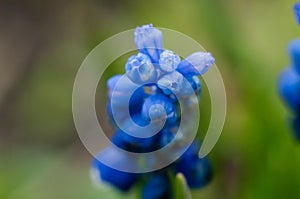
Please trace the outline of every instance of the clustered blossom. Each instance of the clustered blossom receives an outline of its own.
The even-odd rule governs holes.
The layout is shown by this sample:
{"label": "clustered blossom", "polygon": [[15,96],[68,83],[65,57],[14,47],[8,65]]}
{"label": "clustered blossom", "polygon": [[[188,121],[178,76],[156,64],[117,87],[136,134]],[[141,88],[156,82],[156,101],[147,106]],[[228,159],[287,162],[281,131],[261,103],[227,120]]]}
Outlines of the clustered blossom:
{"label": "clustered blossom", "polygon": [[[210,53],[204,52],[198,52],[194,53],[182,60],[178,55],[171,51],[163,49],[162,37],[162,33],[150,24],[136,28],[134,40],[139,53],[130,57],[125,65],[126,76],[120,75],[116,75],[110,78],[107,83],[108,95],[107,111],[111,122],[114,128],[114,133],[111,139],[113,144],[127,151],[138,153],[143,153],[155,151],[169,144],[174,138],[179,127],[181,118],[178,97],[186,100],[187,104],[193,95],[199,97],[201,90],[201,84],[199,76],[205,73],[214,63],[214,59]],[[186,179],[190,188],[200,188],[207,184],[212,175],[210,163],[207,158],[201,158],[197,155],[201,144],[195,140],[187,149],[179,159],[167,167],[163,169],[149,173],[141,174],[119,171],[103,164],[99,159],[110,161],[112,165],[118,164],[127,165],[133,164],[125,154],[119,152],[112,147],[109,147],[99,153],[92,163],[93,175],[95,179],[112,185],[122,191],[128,191],[140,181],[142,185],[142,199],[165,199],[172,198],[172,186],[170,180],[170,174],[182,173]],[[148,132],[137,132],[136,128],[132,124],[132,120],[136,125],[145,126],[152,122],[158,126],[163,124],[163,128],[157,133],[152,136],[144,137],[136,137],[132,135],[145,134]],[[125,99],[134,85],[139,85],[130,98],[129,107]],[[114,117],[113,109],[118,112],[118,123]],[[120,123],[126,128],[126,132],[118,124]],[[129,108],[130,119],[126,112]],[[112,100],[113,95],[117,100]]]}
{"label": "clustered blossom", "polygon": [[[288,52],[290,56],[290,65],[286,68],[284,70],[281,74],[278,82],[279,92],[283,100],[288,107],[292,111],[292,116],[290,122],[296,139],[300,140],[300,37],[290,42],[288,46]],[[294,11],[297,23],[300,25],[300,1],[294,5]]]}

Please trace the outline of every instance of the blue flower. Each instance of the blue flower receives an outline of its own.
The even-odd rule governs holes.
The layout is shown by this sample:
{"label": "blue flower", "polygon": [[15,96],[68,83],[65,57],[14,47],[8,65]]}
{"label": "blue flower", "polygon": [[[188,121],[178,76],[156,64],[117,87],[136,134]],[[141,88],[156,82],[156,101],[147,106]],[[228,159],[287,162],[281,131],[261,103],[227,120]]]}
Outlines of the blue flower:
{"label": "blue flower", "polygon": [[300,2],[297,2],[294,6],[294,12],[296,20],[299,26],[300,24]]}
{"label": "blue flower", "polygon": [[182,173],[185,177],[190,188],[200,188],[206,185],[212,178],[212,169],[209,160],[206,158],[200,158],[198,155],[199,148],[199,144],[194,142],[180,158],[175,164],[175,167],[176,171]]}
{"label": "blue flower", "polygon": [[155,123],[155,121],[159,122],[164,120],[165,118],[168,123],[173,123],[177,121],[178,120],[178,116],[177,112],[176,107],[171,100],[170,100],[164,95],[160,94],[156,94],[156,95],[149,96],[144,102],[142,109],[142,117],[149,121],[153,120]]}
{"label": "blue flower", "polygon": [[158,174],[154,173],[156,174],[151,174],[151,175],[144,186],[143,185],[142,194],[142,199],[169,199],[171,198],[171,194],[169,190],[170,190],[171,186],[167,176],[157,173]]}
{"label": "blue flower", "polygon": [[282,72],[279,78],[278,84],[279,92],[282,97],[284,101],[288,106],[288,107],[297,112],[300,110],[300,77],[293,68],[289,67]]}
{"label": "blue flower", "polygon": [[[192,54],[182,61],[178,55],[169,50],[163,49],[162,38],[162,33],[150,24],[135,28],[134,39],[139,53],[130,57],[125,66],[126,75],[117,75],[110,78],[107,82],[108,97],[107,112],[114,129],[111,139],[113,145],[98,154],[92,163],[93,177],[98,181],[108,183],[123,191],[127,191],[139,181],[142,185],[142,199],[168,199],[173,197],[171,193],[172,188],[169,176],[180,172],[186,177],[188,185],[193,188],[203,186],[211,179],[211,168],[207,158],[201,159],[197,155],[200,145],[194,142],[189,148],[185,140],[190,130],[188,126],[178,132],[180,121],[189,122],[194,118],[181,118],[179,99],[186,105],[185,112],[194,108],[202,89],[200,80],[198,76],[204,74],[215,61],[210,53],[198,52]],[[169,158],[161,155],[144,160],[132,160],[124,150],[135,153],[143,153],[152,152],[167,145],[173,141],[169,151],[170,156],[178,154],[187,147],[187,151],[178,160],[162,170],[145,174],[134,174],[114,169],[122,165],[131,170],[142,165],[156,165],[159,158]]]}
{"label": "blue flower", "polygon": [[136,47],[140,52],[149,56],[153,63],[158,63],[159,59],[159,56],[163,49],[162,38],[162,33],[158,29],[154,28],[152,24],[148,24],[150,25],[144,25],[140,27],[137,27],[134,34],[134,39]]}
{"label": "blue flower", "polygon": [[173,52],[169,50],[165,50],[160,54],[159,65],[162,71],[163,70],[165,72],[171,72],[177,69],[178,65],[180,62],[180,57],[176,54]]}
{"label": "blue flower", "polygon": [[[278,87],[279,93],[287,106],[293,111],[293,115],[290,123],[292,127],[294,135],[296,139],[300,140],[300,83],[300,37],[290,42],[288,46],[288,52],[290,56],[290,62],[291,60],[290,66],[285,69],[281,74],[278,80]],[[298,25],[300,25],[300,2],[297,2],[294,6],[294,12]]]}
{"label": "blue flower", "polygon": [[140,53],[136,54],[138,55],[133,55],[133,56],[129,58],[125,66],[127,77],[133,82],[137,84],[143,84],[150,83],[155,81],[157,77],[157,71],[152,63],[150,59],[147,55]]}
{"label": "blue flower", "polygon": [[298,39],[296,39],[290,42],[288,46],[288,51],[291,59],[291,63],[292,65],[299,74],[300,72],[300,38]]}
{"label": "blue flower", "polygon": [[183,75],[176,71],[173,72],[168,74],[167,74],[160,78],[157,83],[159,88],[163,90],[163,91],[166,95],[170,95],[172,93],[179,97],[186,97],[191,96],[194,92],[192,88],[192,87],[188,81]]}
{"label": "blue flower", "polygon": [[212,177],[212,170],[211,165],[208,159],[206,158],[198,158],[194,160],[192,161],[194,162],[188,163],[187,162],[184,164],[190,164],[189,166],[183,167],[177,167],[178,169],[177,171],[182,173],[185,177],[190,188],[201,188],[205,186],[211,181]]}
{"label": "blue flower", "polygon": [[134,161],[127,156],[116,149],[112,147],[109,147],[104,150],[97,155],[97,157],[92,160],[92,174],[95,175],[91,177],[96,181],[107,183],[112,185],[118,189],[122,191],[127,191],[137,182],[139,175],[137,174],[120,171],[112,168],[111,167],[104,164],[101,162],[110,162],[111,165],[123,164],[128,166],[129,167],[134,166]]}
{"label": "blue flower", "polygon": [[179,64],[177,70],[178,71],[185,76],[190,76],[201,75],[205,73],[214,63],[215,60],[214,59],[211,53],[201,52],[197,52],[190,55],[182,61]]}

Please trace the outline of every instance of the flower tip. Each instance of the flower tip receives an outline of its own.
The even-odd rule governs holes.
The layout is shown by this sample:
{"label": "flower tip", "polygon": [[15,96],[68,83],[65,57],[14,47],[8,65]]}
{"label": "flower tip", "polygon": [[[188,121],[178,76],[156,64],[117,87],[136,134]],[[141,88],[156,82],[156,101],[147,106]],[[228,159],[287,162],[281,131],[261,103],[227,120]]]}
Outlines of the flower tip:
{"label": "flower tip", "polygon": [[143,37],[146,37],[150,35],[153,30],[157,30],[158,29],[154,28],[152,24],[148,24],[144,25],[136,27],[134,34],[135,38],[135,39]]}
{"label": "flower tip", "polygon": [[215,59],[212,54],[213,53],[208,52],[206,53],[205,53],[207,57],[207,62],[209,66],[213,65],[215,63]]}
{"label": "flower tip", "polygon": [[137,29],[139,29],[152,28],[153,26],[153,24],[151,23],[149,24],[145,24],[137,27]]}
{"label": "flower tip", "polygon": [[159,29],[155,28],[154,28],[152,24],[148,24],[136,28],[136,29],[134,33],[134,39],[136,47],[140,52],[145,54],[149,56],[150,57],[152,61],[157,63],[159,59],[159,56],[163,48],[162,39],[162,33]]}
{"label": "flower tip", "polygon": [[296,3],[295,3],[293,8],[297,23],[298,23],[299,26],[300,24],[300,1]]}
{"label": "flower tip", "polygon": [[202,75],[207,72],[210,67],[214,64],[215,60],[211,53],[209,52],[198,52],[194,53],[189,56],[180,63],[177,70],[184,75],[189,76]]}

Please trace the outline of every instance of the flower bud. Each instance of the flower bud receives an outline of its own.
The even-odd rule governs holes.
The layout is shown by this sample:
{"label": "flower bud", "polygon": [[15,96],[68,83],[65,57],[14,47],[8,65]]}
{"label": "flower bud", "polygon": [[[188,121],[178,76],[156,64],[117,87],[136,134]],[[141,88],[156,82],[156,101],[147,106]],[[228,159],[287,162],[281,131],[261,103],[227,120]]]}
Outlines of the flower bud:
{"label": "flower bud", "polygon": [[159,56],[163,49],[162,39],[162,35],[161,31],[155,28],[154,28],[152,24],[148,24],[150,25],[144,25],[140,27],[137,27],[134,34],[134,39],[136,47],[139,51],[140,52],[149,56],[151,60],[155,63],[158,63],[159,59]]}
{"label": "flower bud", "polygon": [[189,76],[202,75],[213,65],[215,60],[214,59],[211,53],[203,52],[197,52],[190,55],[182,61],[179,64],[177,70],[178,71],[185,76]]}
{"label": "flower bud", "polygon": [[125,66],[126,72],[126,74],[131,81],[137,84],[145,84],[150,83],[155,81],[157,77],[157,72],[154,66],[151,62],[150,58],[146,55],[141,53],[136,54],[138,55],[133,55],[133,56],[129,58]]}

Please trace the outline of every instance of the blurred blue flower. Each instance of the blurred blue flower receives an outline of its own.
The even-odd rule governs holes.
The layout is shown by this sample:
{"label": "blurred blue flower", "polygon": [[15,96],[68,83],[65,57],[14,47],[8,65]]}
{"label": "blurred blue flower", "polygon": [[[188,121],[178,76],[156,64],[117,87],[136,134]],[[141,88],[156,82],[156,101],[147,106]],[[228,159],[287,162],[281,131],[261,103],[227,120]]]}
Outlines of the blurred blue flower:
{"label": "blurred blue flower", "polygon": [[168,177],[165,175],[164,175],[157,173],[153,173],[155,174],[150,174],[150,176],[149,178],[143,187],[142,192],[142,199],[171,199],[171,195],[170,191],[171,187]]}
{"label": "blurred blue flower", "polygon": [[[188,185],[193,188],[204,186],[211,178],[211,168],[208,159],[200,159],[197,154],[199,149],[199,144],[195,143],[188,147],[184,137],[190,132],[189,126],[178,131],[181,121],[191,120],[194,118],[181,118],[180,111],[179,99],[183,97],[183,102],[186,107],[185,112],[195,107],[201,91],[201,82],[198,76],[204,74],[214,62],[214,59],[210,53],[198,52],[192,54],[185,59],[181,61],[180,57],[172,51],[163,49],[162,38],[162,33],[150,24],[136,28],[134,35],[135,44],[139,51],[139,53],[130,57],[125,65],[126,75],[117,75],[110,78],[107,82],[108,97],[107,110],[111,123],[114,128],[114,132],[111,138],[113,145],[102,151],[92,163],[92,167],[94,175],[94,179],[108,183],[123,191],[129,190],[137,181],[142,182],[142,199],[172,199],[172,188],[170,179],[171,175],[181,172],[186,178]],[[135,153],[143,153],[152,152],[165,146],[173,142],[168,152],[176,154],[188,148],[180,159],[162,170],[145,174],[134,174],[120,171],[113,169],[115,165],[123,165],[131,169],[143,165],[155,165],[159,158],[168,158],[161,154],[146,160],[132,160],[123,150]],[[106,166],[103,162],[108,163]]]}
{"label": "blurred blue flower", "polygon": [[201,158],[198,156],[199,146],[200,148],[199,143],[194,142],[180,158],[175,164],[175,167],[176,171],[182,173],[185,177],[190,188],[200,188],[206,185],[212,178],[212,168],[210,163],[208,159],[206,158]]}
{"label": "blurred blue flower", "polygon": [[300,24],[300,2],[297,2],[294,6],[294,12],[296,20],[299,26]]}
{"label": "blurred blue flower", "polygon": [[127,191],[136,183],[139,176],[138,174],[130,173],[125,172],[114,169],[110,166],[104,164],[101,162],[108,162],[112,165],[123,164],[129,166],[127,167],[134,166],[134,161],[124,154],[112,147],[109,147],[102,151],[97,155],[97,157],[92,160],[92,174],[93,174],[92,178],[96,181],[107,183],[112,185],[122,191]]}
{"label": "blurred blue flower", "polygon": [[201,75],[208,71],[209,68],[213,65],[215,60],[214,59],[211,53],[201,52],[197,52],[190,55],[182,61],[179,64],[177,70],[178,71],[185,76],[190,76]]}
{"label": "blurred blue flower", "polygon": [[[300,83],[300,38],[295,39],[288,44],[288,51],[290,58],[290,66],[283,70],[279,77],[278,82],[278,87],[279,93],[285,103],[291,110],[293,115],[290,123],[293,129],[294,137],[300,140]],[[298,25],[300,25],[300,2],[297,2],[294,6],[294,12]]]}
{"label": "blurred blue flower", "polygon": [[158,63],[159,59],[159,56],[163,49],[162,36],[162,35],[161,31],[155,28],[154,28],[152,24],[147,24],[149,25],[144,25],[140,27],[137,27],[134,34],[134,40],[136,47],[140,52],[149,56],[153,63]]}
{"label": "blurred blue flower", "polygon": [[185,162],[185,167],[177,167],[177,172],[181,172],[185,177],[188,184],[190,188],[201,188],[205,186],[211,181],[212,177],[212,170],[211,165],[208,159],[206,158],[198,158],[194,160],[190,163]]}
{"label": "blurred blue flower", "polygon": [[282,72],[279,78],[278,84],[279,92],[282,97],[284,101],[292,111],[299,112],[300,106],[300,77],[293,68],[289,67]]}

